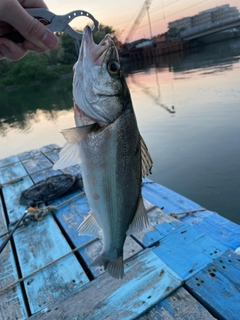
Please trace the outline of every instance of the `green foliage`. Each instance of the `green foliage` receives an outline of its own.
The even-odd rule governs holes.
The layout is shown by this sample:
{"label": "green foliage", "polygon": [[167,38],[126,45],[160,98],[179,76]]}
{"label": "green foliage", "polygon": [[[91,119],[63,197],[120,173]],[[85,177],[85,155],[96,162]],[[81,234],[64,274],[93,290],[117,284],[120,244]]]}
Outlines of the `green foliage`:
{"label": "green foliage", "polygon": [[[77,60],[81,42],[63,33],[57,33],[59,40],[59,44],[56,49],[41,55],[30,53],[21,60],[17,62],[13,62],[5,60],[0,60],[0,89],[4,89],[5,86],[25,85],[43,82],[44,83],[58,79],[62,75],[71,73],[73,66]],[[101,25],[100,24],[98,32],[94,34],[94,42],[99,43],[106,34],[110,34],[113,40],[117,43],[116,31],[112,27]]]}

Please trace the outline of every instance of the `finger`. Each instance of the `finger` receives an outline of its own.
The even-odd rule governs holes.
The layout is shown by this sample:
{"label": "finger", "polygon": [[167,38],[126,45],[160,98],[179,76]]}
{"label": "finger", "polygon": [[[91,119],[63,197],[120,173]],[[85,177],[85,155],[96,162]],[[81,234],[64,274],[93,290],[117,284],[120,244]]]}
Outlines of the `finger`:
{"label": "finger", "polygon": [[25,49],[20,45],[18,45],[8,39],[0,38],[0,57],[1,59],[6,58],[14,61],[18,61],[19,60],[26,55],[28,51]]}
{"label": "finger", "polygon": [[44,1],[40,0],[34,0],[36,1],[30,0],[19,0],[20,3],[23,7],[28,8],[43,8],[47,9],[48,8]]}
{"label": "finger", "polygon": [[40,54],[45,52],[46,50],[47,49],[40,48],[36,46],[30,42],[26,40],[25,40],[22,45],[23,48],[28,51],[32,51],[37,53],[41,53]]}
{"label": "finger", "polygon": [[[57,45],[57,40],[56,36],[41,23],[26,12],[19,2],[13,4],[6,12],[6,14],[3,19],[3,20],[9,23],[23,35],[25,39],[31,42],[38,47],[45,49],[54,49]],[[8,0],[8,3],[11,4],[13,0]],[[18,17],[18,19],[15,18]]]}

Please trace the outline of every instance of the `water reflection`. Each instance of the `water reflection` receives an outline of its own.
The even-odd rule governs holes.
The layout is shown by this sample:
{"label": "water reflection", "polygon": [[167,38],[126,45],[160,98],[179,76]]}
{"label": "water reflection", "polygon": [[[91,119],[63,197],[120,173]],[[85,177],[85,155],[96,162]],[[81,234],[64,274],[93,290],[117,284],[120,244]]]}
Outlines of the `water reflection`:
{"label": "water reflection", "polygon": [[[14,128],[26,132],[30,131],[34,121],[36,123],[40,121],[39,117],[44,114],[47,120],[55,121],[58,117],[59,111],[64,110],[70,110],[72,107],[72,80],[71,79],[57,82],[50,86],[45,86],[25,87],[20,90],[6,93],[0,93],[0,135],[5,137],[10,129]],[[39,112],[40,109],[43,112]]]}

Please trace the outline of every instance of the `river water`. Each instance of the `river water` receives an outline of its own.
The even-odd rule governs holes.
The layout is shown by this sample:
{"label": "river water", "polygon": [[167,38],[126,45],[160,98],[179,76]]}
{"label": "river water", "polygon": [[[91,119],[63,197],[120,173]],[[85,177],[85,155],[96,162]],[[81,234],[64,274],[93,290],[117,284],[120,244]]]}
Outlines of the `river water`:
{"label": "river water", "polygon": [[[240,38],[204,46],[193,51],[161,58],[154,61],[129,63],[123,66],[138,121],[140,131],[146,142],[154,162],[154,169],[151,179],[191,199],[207,209],[215,211],[233,221],[240,223]],[[63,129],[74,126],[72,106],[71,79],[47,86],[27,87],[16,92],[0,93],[0,159],[5,157],[52,143],[63,146],[64,140],[59,132]]]}

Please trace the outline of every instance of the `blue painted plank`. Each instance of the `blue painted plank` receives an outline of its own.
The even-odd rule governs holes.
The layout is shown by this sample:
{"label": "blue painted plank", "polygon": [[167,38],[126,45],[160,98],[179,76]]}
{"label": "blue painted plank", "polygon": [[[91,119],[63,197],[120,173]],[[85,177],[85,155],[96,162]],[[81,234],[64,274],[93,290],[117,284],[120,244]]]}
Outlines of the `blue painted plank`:
{"label": "blue painted plank", "polygon": [[138,320],[159,320],[163,319],[172,320],[193,320],[197,319],[206,320],[214,320],[215,318],[195,299],[183,288],[181,287],[174,292],[169,296],[158,303],[151,309],[144,314],[144,315],[139,317]]}
{"label": "blue painted plank", "polygon": [[14,181],[22,178],[23,177],[27,176],[27,173],[23,166],[20,162],[16,163],[15,163],[9,166],[0,168],[0,186],[1,184],[3,185]]}
{"label": "blue painted plank", "polygon": [[48,168],[52,168],[53,165],[51,161],[42,154],[41,154],[32,158],[25,160],[22,161],[22,163],[29,174],[32,174],[37,172]]}
{"label": "blue painted plank", "polygon": [[[96,238],[93,236],[78,236],[77,229],[81,223],[84,219],[88,215],[89,209],[88,203],[85,197],[79,196],[80,197],[64,205],[59,207],[54,213],[57,220],[68,236],[71,242],[74,247],[78,247],[86,244]],[[50,204],[55,206],[60,204],[67,199],[71,199],[79,193],[74,193],[57,200]]]}
{"label": "blue painted plank", "polygon": [[75,176],[76,175],[80,173],[81,173],[80,165],[75,165],[70,167],[69,167],[62,170],[63,172],[67,174],[71,174]]}
{"label": "blue painted plank", "polygon": [[148,309],[155,305],[158,301],[163,299],[168,295],[181,286],[181,279],[160,259],[151,251],[147,249],[137,255],[135,259],[131,259],[125,263],[126,273],[125,277],[121,280],[112,278],[106,273],[102,274],[95,280],[85,286],[75,294],[61,302],[49,307],[45,314],[39,314],[33,317],[32,320],[41,319],[41,320],[70,319],[98,320],[101,319],[119,319],[124,320],[135,319]]}
{"label": "blue painted plank", "polygon": [[45,169],[47,170],[44,170],[34,173],[30,175],[34,183],[38,183],[38,182],[46,179],[52,176],[55,176],[63,173],[59,170]]}
{"label": "blue painted plank", "polygon": [[36,150],[33,150],[21,153],[17,155],[21,162],[22,161],[36,156],[41,155],[41,153],[38,149],[34,149]]}
{"label": "blue painted plank", "polygon": [[[104,268],[99,266],[95,267],[90,266],[93,261],[100,255],[102,248],[102,244],[100,240],[95,240],[95,241],[87,245],[79,251],[86,265],[89,269],[94,278],[98,277],[101,274],[105,272]],[[125,261],[131,257],[135,256],[138,253],[144,249],[133,239],[129,236],[127,236],[124,244],[123,253],[123,257],[124,261]]]}
{"label": "blue painted plank", "polygon": [[186,282],[186,285],[191,294],[195,296],[217,319],[238,319],[240,314],[240,256],[229,250],[228,250],[199,272],[193,277]]}
{"label": "blue painted plank", "polygon": [[[70,247],[63,236],[52,216],[48,215],[40,222],[33,222],[26,227],[17,230],[14,235],[14,240],[21,270],[23,276],[26,276],[71,251]],[[33,314],[45,308],[50,303],[62,299],[77,290],[89,281],[85,273],[74,255],[72,254],[67,257],[39,272],[24,281],[24,284],[30,307],[31,313]]]}
{"label": "blue painted plank", "polygon": [[[10,241],[1,253],[0,256],[0,320],[17,319],[26,319],[28,316],[26,307],[24,301],[23,295],[19,284],[12,288],[1,292],[6,288],[18,280],[18,274],[11,245]],[[5,218],[1,198],[0,201],[0,235],[3,235],[7,230],[7,226]],[[1,236],[0,241],[0,246],[6,238]]]}
{"label": "blue painted plank", "polygon": [[205,211],[203,212],[197,212],[193,214],[189,215],[181,220],[183,222],[190,225],[194,225],[199,230],[229,248],[233,250],[240,246],[240,226],[231,221],[227,220],[226,218],[222,217],[216,213],[209,211]]}
{"label": "blue painted plank", "polygon": [[144,199],[144,205],[147,211],[149,223],[150,223],[151,227],[140,232],[132,235],[133,238],[137,241],[144,247],[148,247],[158,243],[165,235],[181,226],[183,224],[172,217],[166,214],[159,208],[155,206],[154,206]]}
{"label": "blue painted plank", "polygon": [[47,158],[53,163],[55,163],[59,158],[59,150],[54,150],[47,153],[44,153]]}
{"label": "blue painted plank", "polygon": [[184,225],[181,226],[181,227],[167,235],[165,238],[163,238],[159,246],[153,250],[168,266],[184,280],[188,279],[201,269],[203,268],[215,258],[222,254],[227,248],[221,244],[218,243],[214,240],[200,232],[196,228]]}
{"label": "blue painted plank", "polygon": [[[169,294],[181,284],[181,279],[169,269],[167,265],[163,263],[160,259],[158,260],[152,252],[148,252],[139,256],[141,260],[141,267],[138,269],[133,278],[129,278],[128,281],[103,300],[91,314],[86,314],[86,319],[90,320],[105,319],[115,319],[113,318],[124,320],[133,319],[145,312],[145,310],[154,305],[155,303]],[[133,268],[133,266],[138,264],[139,260],[135,259],[125,264],[126,273],[126,277],[128,276],[128,272]]]}
{"label": "blue painted plank", "polygon": [[60,147],[56,144],[51,144],[44,146],[41,148],[40,149],[41,152],[45,154],[49,152],[53,151],[57,149],[59,152]]}
{"label": "blue painted plank", "polygon": [[0,162],[0,168],[3,167],[11,165],[17,162],[19,162],[19,160],[17,156],[15,155],[13,156],[8,157],[4,159],[1,159]]}
{"label": "blue painted plank", "polygon": [[149,179],[143,179],[143,182],[148,182],[143,184],[142,189],[142,194],[145,199],[151,203],[158,206],[160,208],[164,207],[164,212],[166,213],[179,212],[183,212],[196,209],[201,209],[200,205],[199,205],[188,199],[178,194],[171,190],[156,183],[151,183],[153,182]]}
{"label": "blue painted plank", "polygon": [[26,206],[22,205],[19,204],[19,200],[20,198],[21,192],[27,189],[33,185],[32,181],[29,176],[28,176],[13,184],[11,184],[4,186],[2,190],[3,192],[4,197],[8,213],[8,216],[10,223],[14,222],[22,217],[23,214],[26,209]]}

